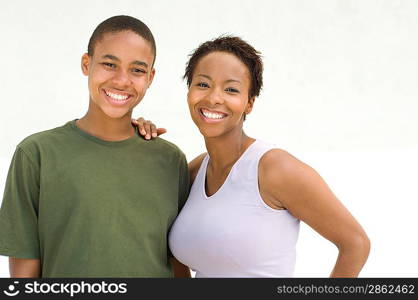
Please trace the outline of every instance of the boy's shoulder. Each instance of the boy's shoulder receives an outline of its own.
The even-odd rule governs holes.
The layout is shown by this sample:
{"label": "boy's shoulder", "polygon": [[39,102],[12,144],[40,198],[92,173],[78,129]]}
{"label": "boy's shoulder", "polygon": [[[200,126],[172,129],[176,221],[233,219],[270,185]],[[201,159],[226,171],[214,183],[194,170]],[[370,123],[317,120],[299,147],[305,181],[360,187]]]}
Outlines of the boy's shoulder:
{"label": "boy's shoulder", "polygon": [[32,134],[22,140],[16,147],[26,150],[25,149],[29,150],[43,145],[47,145],[51,143],[62,141],[63,137],[65,137],[69,131],[69,122],[58,127],[43,131]]}
{"label": "boy's shoulder", "polygon": [[159,137],[157,137],[151,142],[154,142],[156,146],[157,146],[163,150],[166,153],[172,154],[178,156],[185,157],[185,156],[181,149],[176,145],[175,144],[164,139]]}

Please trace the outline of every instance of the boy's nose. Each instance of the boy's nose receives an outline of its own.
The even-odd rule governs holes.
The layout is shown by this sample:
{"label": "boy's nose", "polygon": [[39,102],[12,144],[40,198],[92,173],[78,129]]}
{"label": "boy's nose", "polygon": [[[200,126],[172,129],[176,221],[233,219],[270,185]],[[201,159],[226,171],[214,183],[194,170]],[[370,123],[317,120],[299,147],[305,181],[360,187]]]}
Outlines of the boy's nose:
{"label": "boy's nose", "polygon": [[125,71],[120,70],[120,71],[116,73],[112,80],[117,86],[121,88],[129,86],[131,83],[131,81],[128,75]]}

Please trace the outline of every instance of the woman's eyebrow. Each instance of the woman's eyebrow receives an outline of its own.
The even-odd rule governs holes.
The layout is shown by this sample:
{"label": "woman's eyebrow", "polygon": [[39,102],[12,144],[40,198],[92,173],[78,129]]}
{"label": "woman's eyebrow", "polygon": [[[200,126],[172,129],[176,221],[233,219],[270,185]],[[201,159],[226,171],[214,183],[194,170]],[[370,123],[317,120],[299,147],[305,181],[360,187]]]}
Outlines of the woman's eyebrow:
{"label": "woman's eyebrow", "polygon": [[240,81],[236,79],[229,79],[225,81],[225,83],[229,83],[232,82],[241,84],[241,81]]}
{"label": "woman's eyebrow", "polygon": [[211,80],[213,79],[209,76],[204,74],[197,74],[197,76],[203,77],[208,79]]}
{"label": "woman's eyebrow", "polygon": [[[240,83],[242,82],[237,79],[227,79],[229,80],[225,80],[224,83],[235,83],[242,84]],[[197,76],[203,77],[209,79],[209,80],[213,80],[209,75],[203,74],[197,74]]]}

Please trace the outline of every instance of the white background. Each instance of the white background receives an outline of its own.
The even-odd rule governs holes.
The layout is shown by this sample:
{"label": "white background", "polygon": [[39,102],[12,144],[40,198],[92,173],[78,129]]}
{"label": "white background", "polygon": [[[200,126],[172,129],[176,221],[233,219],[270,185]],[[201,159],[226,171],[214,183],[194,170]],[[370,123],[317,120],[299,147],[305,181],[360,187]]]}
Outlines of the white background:
{"label": "white background", "polygon": [[[223,1],[29,1],[2,1],[0,5],[1,61],[0,83],[1,87],[0,150],[0,189],[3,190],[9,164],[16,144],[29,134],[59,126],[70,120],[83,116],[87,109],[88,100],[87,79],[80,72],[80,57],[86,50],[89,37],[99,22],[113,15],[128,14],[143,20],[155,34],[157,45],[156,77],[150,90],[134,112],[134,116],[143,116],[168,129],[165,138],[177,144],[186,154],[189,160],[205,150],[203,140],[189,117],[186,102],[186,85],[181,79],[188,54],[202,42],[225,33],[241,36],[263,53],[265,66],[265,86],[245,124],[246,132],[251,136],[273,142],[313,167],[322,175],[335,193],[364,227],[372,242],[370,257],[361,274],[365,277],[418,277],[417,211],[418,119],[418,0],[351,0]],[[303,224],[298,243],[298,257],[295,275],[299,277],[327,277],[331,271],[338,251],[335,246]],[[8,276],[7,258],[0,256],[0,277]]]}

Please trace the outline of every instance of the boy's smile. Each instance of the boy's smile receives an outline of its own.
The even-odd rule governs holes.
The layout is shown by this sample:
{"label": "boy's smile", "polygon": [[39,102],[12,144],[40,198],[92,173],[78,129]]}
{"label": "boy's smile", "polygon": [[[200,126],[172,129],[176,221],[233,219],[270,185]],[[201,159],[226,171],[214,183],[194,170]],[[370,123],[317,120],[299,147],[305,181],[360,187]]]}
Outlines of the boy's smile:
{"label": "boy's smile", "polygon": [[122,32],[110,33],[105,34],[102,39],[98,41],[95,47],[93,57],[87,54],[83,55],[82,62],[83,73],[88,76],[90,97],[89,112],[104,119],[110,118],[125,119],[130,120],[133,108],[142,100],[148,88],[152,82],[155,71],[152,66],[154,56],[150,43],[132,31],[120,31]]}
{"label": "boy's smile", "polygon": [[110,104],[115,105],[124,105],[132,99],[132,95],[130,94],[119,91],[115,91],[111,89],[102,89],[103,93],[104,93],[106,98],[109,102]]}

